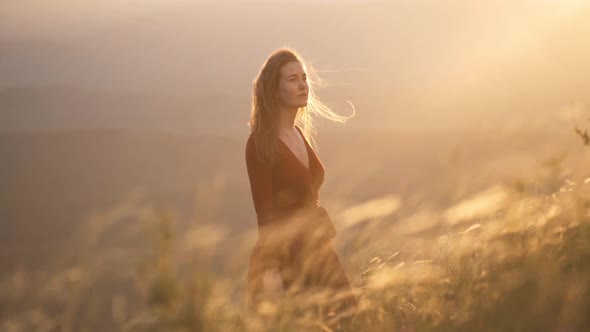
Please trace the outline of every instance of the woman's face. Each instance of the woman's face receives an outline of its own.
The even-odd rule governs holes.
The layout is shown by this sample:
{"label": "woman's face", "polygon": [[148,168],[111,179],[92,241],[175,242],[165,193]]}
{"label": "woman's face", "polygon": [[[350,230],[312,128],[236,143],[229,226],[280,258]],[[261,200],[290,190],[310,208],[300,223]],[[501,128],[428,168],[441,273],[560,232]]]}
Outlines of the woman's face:
{"label": "woman's face", "polygon": [[309,89],[307,81],[307,77],[302,65],[299,62],[294,61],[286,63],[281,69],[277,94],[278,103],[285,107],[294,108],[298,108],[307,106]]}

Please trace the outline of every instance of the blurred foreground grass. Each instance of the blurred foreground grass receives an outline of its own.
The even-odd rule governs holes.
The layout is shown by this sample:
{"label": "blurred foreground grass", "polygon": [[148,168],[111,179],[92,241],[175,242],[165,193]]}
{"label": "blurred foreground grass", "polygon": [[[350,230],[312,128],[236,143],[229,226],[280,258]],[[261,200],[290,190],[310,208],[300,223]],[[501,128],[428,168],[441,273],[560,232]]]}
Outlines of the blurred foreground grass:
{"label": "blurred foreground grass", "polygon": [[[388,220],[404,203],[403,198],[388,196],[351,207],[334,216],[340,233],[337,242],[361,306],[361,311],[353,320],[349,329],[355,331],[584,331],[590,330],[590,172],[565,175],[559,169],[560,159],[547,161],[547,178],[494,185],[443,209],[425,208]],[[131,195],[118,206],[93,217],[71,236],[70,252],[34,273],[20,269],[0,281],[0,331],[12,332],[25,331],[329,331],[328,317],[314,307],[308,312],[300,308],[311,301],[328,301],[330,297],[294,295],[265,301],[255,308],[247,308],[244,299],[246,264],[256,235],[252,233],[231,237],[227,231],[212,222],[201,222],[190,229],[181,229],[172,212],[145,204],[138,193]],[[211,267],[226,266],[221,272]]]}

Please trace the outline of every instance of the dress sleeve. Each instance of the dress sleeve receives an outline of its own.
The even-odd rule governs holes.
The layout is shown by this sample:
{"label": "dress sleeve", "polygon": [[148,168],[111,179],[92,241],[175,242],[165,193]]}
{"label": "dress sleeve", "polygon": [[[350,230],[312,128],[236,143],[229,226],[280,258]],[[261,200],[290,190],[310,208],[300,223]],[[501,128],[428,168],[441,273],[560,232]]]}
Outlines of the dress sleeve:
{"label": "dress sleeve", "polygon": [[246,163],[252,197],[257,217],[259,240],[255,248],[258,257],[265,268],[278,268],[279,264],[277,252],[272,244],[273,243],[270,229],[273,221],[273,216],[272,173],[270,167],[260,162],[257,157],[255,143],[251,136],[246,144]]}

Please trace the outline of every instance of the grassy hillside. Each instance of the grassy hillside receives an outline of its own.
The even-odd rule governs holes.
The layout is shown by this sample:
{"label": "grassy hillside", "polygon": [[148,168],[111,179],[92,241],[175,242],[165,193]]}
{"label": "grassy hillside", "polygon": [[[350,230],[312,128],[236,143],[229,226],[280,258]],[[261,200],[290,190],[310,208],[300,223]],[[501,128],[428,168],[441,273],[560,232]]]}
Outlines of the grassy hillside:
{"label": "grassy hillside", "polygon": [[[322,328],[321,320],[313,315],[306,321],[293,321],[292,311],[298,307],[298,296],[268,302],[254,312],[246,313],[243,298],[247,260],[256,236],[255,221],[243,159],[244,137],[207,137],[156,133],[94,132],[47,132],[2,134],[0,141],[1,169],[0,232],[3,244],[0,286],[0,325],[2,331],[78,330],[174,331],[259,330],[259,326],[281,325],[287,330],[300,330],[302,325]],[[589,196],[588,151],[572,133],[397,132],[325,131],[318,139],[326,176],[320,199],[334,218],[339,234],[335,243],[363,308],[353,322],[355,330],[371,331],[412,330],[584,330],[588,325],[588,236]]]}

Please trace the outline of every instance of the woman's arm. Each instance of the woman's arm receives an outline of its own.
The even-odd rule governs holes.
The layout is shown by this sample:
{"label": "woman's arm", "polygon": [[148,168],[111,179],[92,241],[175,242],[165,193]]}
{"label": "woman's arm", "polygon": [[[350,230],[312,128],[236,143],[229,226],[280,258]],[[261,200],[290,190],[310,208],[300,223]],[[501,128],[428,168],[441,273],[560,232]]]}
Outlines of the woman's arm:
{"label": "woman's arm", "polygon": [[280,295],[284,290],[284,286],[282,278],[278,269],[267,269],[264,271],[263,282],[263,287],[266,294],[276,295]]}
{"label": "woman's arm", "polygon": [[273,236],[270,231],[273,220],[272,205],[273,207],[272,186],[272,175],[271,168],[258,160],[256,153],[256,147],[252,135],[248,140],[246,147],[246,163],[249,179],[252,197],[257,216],[257,220],[259,235],[259,243],[261,246],[257,252],[261,255],[258,258],[266,269],[275,268],[279,268],[278,251],[275,247],[271,245]]}

